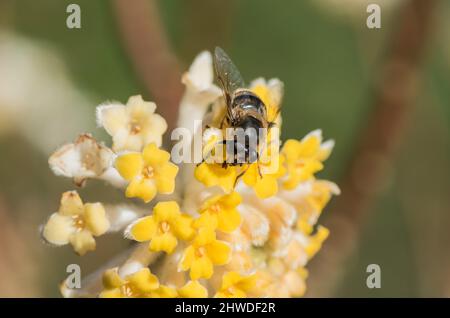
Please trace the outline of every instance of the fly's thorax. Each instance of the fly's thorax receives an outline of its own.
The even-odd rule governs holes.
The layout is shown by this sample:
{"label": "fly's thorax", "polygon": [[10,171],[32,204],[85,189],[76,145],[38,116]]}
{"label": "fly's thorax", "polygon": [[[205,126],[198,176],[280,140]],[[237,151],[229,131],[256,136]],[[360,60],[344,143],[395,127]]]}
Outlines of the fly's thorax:
{"label": "fly's thorax", "polygon": [[[256,94],[249,90],[245,89],[239,89],[234,93],[233,98],[230,105],[233,119],[237,119],[234,121],[239,121],[248,116],[252,116],[258,118],[261,122],[262,126],[265,127],[265,123],[267,122],[266,107],[262,101]],[[235,122],[231,124],[238,124]]]}

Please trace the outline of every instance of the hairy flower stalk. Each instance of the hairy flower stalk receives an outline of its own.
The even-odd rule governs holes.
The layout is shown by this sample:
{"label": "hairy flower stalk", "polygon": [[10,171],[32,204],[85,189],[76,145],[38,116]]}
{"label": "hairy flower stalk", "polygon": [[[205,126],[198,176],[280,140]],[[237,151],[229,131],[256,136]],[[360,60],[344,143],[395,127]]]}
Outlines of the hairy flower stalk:
{"label": "hairy flower stalk", "polygon": [[[167,128],[165,120],[156,113],[156,105],[137,96],[131,97],[125,105],[119,103],[103,104],[97,107],[97,122],[111,137],[112,143],[110,147],[98,142],[90,134],[83,134],[73,143],[64,145],[49,158],[49,165],[56,175],[72,178],[77,186],[86,186],[86,179],[100,179],[123,191],[124,203],[116,205],[105,203],[84,203],[76,191],[64,192],[58,212],[51,215],[41,231],[46,242],[56,246],[71,245],[76,253],[83,255],[102,247],[95,241],[96,237],[119,231],[123,233],[124,239],[137,242],[132,252],[119,257],[87,277],[82,283],[81,289],[70,289],[66,282],[61,283],[61,292],[66,297],[266,297],[300,297],[306,292],[307,262],[318,252],[329,233],[327,229],[317,225],[318,218],[332,195],[339,195],[339,188],[334,183],[316,178],[315,174],[324,168],[324,161],[330,156],[334,141],[323,141],[320,130],[313,131],[301,140],[287,140],[281,145],[277,131],[282,123],[280,108],[283,94],[283,83],[277,79],[266,80],[259,78],[250,83],[249,89],[266,105],[268,123],[272,123],[262,143],[259,160],[236,165],[231,165],[210,160],[225,148],[223,119],[226,113],[226,103],[221,91],[213,82],[212,55],[207,51],[200,53],[183,77],[186,90],[181,102],[179,124],[183,137],[183,151],[191,154],[186,158],[194,158],[196,150],[200,150],[201,160],[179,160],[174,146],[171,153],[161,147],[162,137]],[[126,198],[136,198],[143,203],[140,207]]]}

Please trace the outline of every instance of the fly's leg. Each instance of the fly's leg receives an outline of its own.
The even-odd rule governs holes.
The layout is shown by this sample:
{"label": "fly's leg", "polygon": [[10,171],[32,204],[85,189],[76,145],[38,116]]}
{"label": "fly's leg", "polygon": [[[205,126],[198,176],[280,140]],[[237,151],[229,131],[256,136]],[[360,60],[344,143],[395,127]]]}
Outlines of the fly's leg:
{"label": "fly's leg", "polygon": [[[198,166],[203,163],[209,158],[210,158],[212,154],[212,150],[216,149],[215,148],[211,149],[205,157],[202,157],[202,161],[196,165]],[[226,140],[222,140],[218,142],[217,141],[216,145],[221,144],[219,145],[224,145],[226,144]],[[222,163],[222,168],[227,168],[227,162],[225,161],[223,162]]]}
{"label": "fly's leg", "polygon": [[260,156],[258,152],[257,153],[257,161],[256,161],[258,173],[260,178],[262,178],[262,175],[259,163],[259,156]]}
{"label": "fly's leg", "polygon": [[239,174],[236,178],[234,182],[233,188],[235,188],[237,183],[242,176],[246,173],[250,166],[251,165],[247,165],[247,167],[241,172]]}

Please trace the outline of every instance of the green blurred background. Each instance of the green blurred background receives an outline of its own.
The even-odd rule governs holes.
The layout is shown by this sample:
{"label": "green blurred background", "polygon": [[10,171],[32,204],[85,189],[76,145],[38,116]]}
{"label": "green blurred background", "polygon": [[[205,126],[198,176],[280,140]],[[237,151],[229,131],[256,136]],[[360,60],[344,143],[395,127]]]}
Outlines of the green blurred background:
{"label": "green blurred background", "polygon": [[[108,140],[103,132],[95,127],[95,105],[108,100],[126,101],[129,96],[140,93],[147,99],[153,98],[136,74],[118,31],[116,17],[111,1],[0,0],[0,163],[0,296],[59,297],[57,285],[66,276],[65,266],[77,262],[86,274],[127,246],[118,234],[100,238],[98,251],[80,259],[68,248],[55,249],[41,243],[38,230],[49,214],[57,210],[60,193],[73,188],[71,181],[54,176],[48,167],[47,158],[56,147],[75,138],[78,132],[89,131],[97,137]],[[367,0],[334,1],[330,0],[281,1],[267,0],[220,1],[214,0],[157,0],[157,7],[170,44],[184,72],[198,52],[219,45],[227,50],[247,80],[260,76],[281,78],[285,85],[283,138],[300,138],[313,129],[322,128],[325,137],[336,139],[336,148],[320,176],[338,182],[343,179],[356,141],[367,122],[374,104],[372,90],[378,79],[391,37],[407,0],[382,2],[382,29],[370,31],[365,25]],[[393,159],[386,162],[385,174],[376,198],[365,215],[355,250],[345,264],[345,274],[331,295],[345,297],[415,297],[450,296],[450,124],[450,2],[442,1],[437,4],[420,73],[420,89],[412,102],[409,123]],[[120,200],[121,193],[113,193],[100,182],[92,182],[80,192],[86,200]],[[382,271],[382,289],[366,288],[366,266],[372,263],[380,264]],[[81,6],[82,29],[68,29],[66,7],[71,2]],[[320,222],[325,222],[333,211],[332,207],[326,210]],[[11,69],[5,75],[3,67]]]}

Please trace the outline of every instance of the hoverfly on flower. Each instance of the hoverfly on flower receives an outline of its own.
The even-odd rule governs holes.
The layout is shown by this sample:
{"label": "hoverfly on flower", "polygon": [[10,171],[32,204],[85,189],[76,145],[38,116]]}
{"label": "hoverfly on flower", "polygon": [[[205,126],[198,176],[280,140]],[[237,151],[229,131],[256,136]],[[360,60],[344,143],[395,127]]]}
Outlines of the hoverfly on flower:
{"label": "hoverfly on flower", "polygon": [[[269,121],[267,107],[263,100],[254,92],[250,89],[246,87],[245,83],[238,69],[222,48],[216,46],[214,54],[214,67],[218,81],[222,89],[226,110],[219,124],[219,128],[225,131],[225,138],[216,143],[220,146],[225,146],[224,152],[219,148],[214,148],[214,153],[220,153],[216,157],[225,169],[229,166],[246,166],[237,175],[234,184],[242,177],[250,167],[251,164],[256,164],[257,170],[260,177],[263,177],[259,166],[259,162],[263,151],[267,148],[266,142],[269,129],[275,126],[275,121]],[[205,156],[209,157],[212,153],[209,153]],[[225,153],[225,158],[221,155]],[[203,158],[203,164],[206,158]]]}

